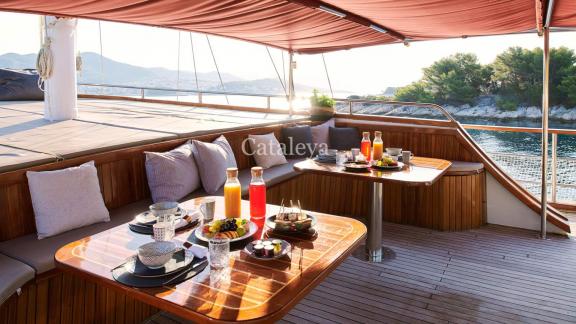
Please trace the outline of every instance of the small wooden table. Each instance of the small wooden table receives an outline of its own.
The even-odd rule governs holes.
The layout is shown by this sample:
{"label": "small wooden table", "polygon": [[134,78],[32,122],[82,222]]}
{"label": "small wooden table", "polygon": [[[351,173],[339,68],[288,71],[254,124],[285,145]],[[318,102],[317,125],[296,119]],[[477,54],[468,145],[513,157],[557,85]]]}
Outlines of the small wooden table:
{"label": "small wooden table", "polygon": [[[57,267],[88,278],[98,283],[121,289],[130,296],[187,319],[199,322],[221,323],[239,321],[255,323],[276,321],[282,317],[301,299],[327,276],[361,244],[366,234],[366,227],[360,222],[353,219],[317,213],[313,213],[317,218],[318,237],[312,241],[303,240],[287,237],[281,237],[292,243],[291,259],[261,261],[253,259],[240,250],[231,252],[230,281],[216,283],[211,281],[209,265],[203,272],[191,279],[179,284],[155,288],[133,288],[122,285],[112,278],[111,270],[121,264],[127,258],[135,254],[138,246],[152,241],[152,237],[131,232],[126,224],[63,246],[55,255]],[[217,200],[216,217],[223,215],[224,202],[222,197],[209,197]],[[197,208],[204,198],[199,198],[182,203],[183,208]],[[175,241],[186,242],[193,233],[190,231],[176,235]],[[242,216],[249,216],[249,203],[242,201]],[[268,216],[278,212],[279,206],[267,205]]]}
{"label": "small wooden table", "polygon": [[334,164],[322,164],[310,159],[298,163],[294,165],[294,169],[300,172],[305,172],[333,176],[348,177],[372,182],[372,199],[366,246],[368,255],[367,260],[371,262],[382,262],[382,221],[383,199],[383,183],[388,182],[395,182],[413,186],[424,185],[428,186],[433,184],[437,180],[447,171],[452,162],[439,159],[419,157],[413,157],[409,165],[405,165],[402,170],[389,171],[371,170],[368,172],[347,172],[343,166],[338,166]]}

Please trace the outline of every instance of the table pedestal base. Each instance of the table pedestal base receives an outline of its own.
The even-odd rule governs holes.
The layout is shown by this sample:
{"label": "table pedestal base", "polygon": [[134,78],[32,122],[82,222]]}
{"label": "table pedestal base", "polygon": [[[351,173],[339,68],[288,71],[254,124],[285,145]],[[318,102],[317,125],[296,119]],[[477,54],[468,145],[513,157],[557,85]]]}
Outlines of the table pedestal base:
{"label": "table pedestal base", "polygon": [[366,244],[362,252],[358,253],[354,253],[354,256],[362,260],[375,263],[381,262],[388,257],[388,251],[394,253],[390,250],[382,247],[382,221],[383,199],[383,184],[378,182],[372,182],[372,193],[371,208],[369,218],[367,224],[368,231],[367,234]]}

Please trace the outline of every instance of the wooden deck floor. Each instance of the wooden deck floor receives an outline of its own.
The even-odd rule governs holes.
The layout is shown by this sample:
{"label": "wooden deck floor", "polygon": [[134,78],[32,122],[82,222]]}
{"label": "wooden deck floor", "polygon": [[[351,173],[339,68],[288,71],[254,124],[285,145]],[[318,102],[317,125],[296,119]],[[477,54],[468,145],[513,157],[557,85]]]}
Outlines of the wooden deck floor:
{"label": "wooden deck floor", "polygon": [[[286,323],[409,323],[419,322],[440,323],[463,323],[467,322],[490,323],[576,323],[576,241],[554,236],[545,241],[538,239],[535,232],[490,225],[477,230],[457,233],[445,233],[395,224],[385,224],[383,244],[393,250],[395,256],[380,264],[369,264],[351,257],[346,261],[279,322]],[[157,317],[150,322],[174,323],[173,319],[166,315]]]}

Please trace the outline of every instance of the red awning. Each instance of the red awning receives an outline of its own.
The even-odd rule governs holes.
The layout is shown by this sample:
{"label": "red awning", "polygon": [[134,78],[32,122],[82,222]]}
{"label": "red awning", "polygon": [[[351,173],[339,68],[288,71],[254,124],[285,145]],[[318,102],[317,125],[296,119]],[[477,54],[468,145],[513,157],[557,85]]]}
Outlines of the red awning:
{"label": "red awning", "polygon": [[[302,53],[312,53],[399,42],[405,40],[428,40],[468,36],[505,34],[534,31],[538,25],[537,15],[547,10],[535,10],[543,0],[329,0],[322,2],[310,0],[283,1],[279,0],[122,0],[1,0],[0,10],[62,16],[68,16],[149,25],[212,34],[244,40]],[[576,0],[556,0],[556,8],[553,15],[552,26],[576,27]],[[318,6],[325,6],[323,11]]]}

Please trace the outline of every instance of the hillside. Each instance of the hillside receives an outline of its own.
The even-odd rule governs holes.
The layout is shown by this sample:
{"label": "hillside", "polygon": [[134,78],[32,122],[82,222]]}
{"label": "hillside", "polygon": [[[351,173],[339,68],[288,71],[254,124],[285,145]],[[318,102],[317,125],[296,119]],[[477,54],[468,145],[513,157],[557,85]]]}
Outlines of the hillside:
{"label": "hillside", "polygon": [[[169,88],[176,88],[177,71],[163,68],[147,68],[116,61],[106,57],[102,57],[102,66],[100,55],[92,52],[82,52],[83,67],[79,77],[78,83],[102,83],[122,85]],[[222,73],[225,91],[234,92],[269,94],[284,94],[284,90],[278,79],[245,80],[232,74]],[[35,69],[36,54],[23,54],[7,53],[0,56],[0,68],[29,69]],[[204,73],[198,73],[199,88],[206,91],[222,91],[217,71]],[[191,71],[180,71],[180,89],[196,89],[195,77]],[[131,95],[137,94],[136,90],[120,89],[107,89],[106,94]],[[296,91],[311,92],[313,87],[305,85],[295,84]],[[82,91],[102,93],[99,90],[86,88]],[[154,95],[162,95],[162,93],[154,93]],[[163,93],[167,95],[173,95],[173,93]],[[326,88],[320,91],[327,92]]]}

